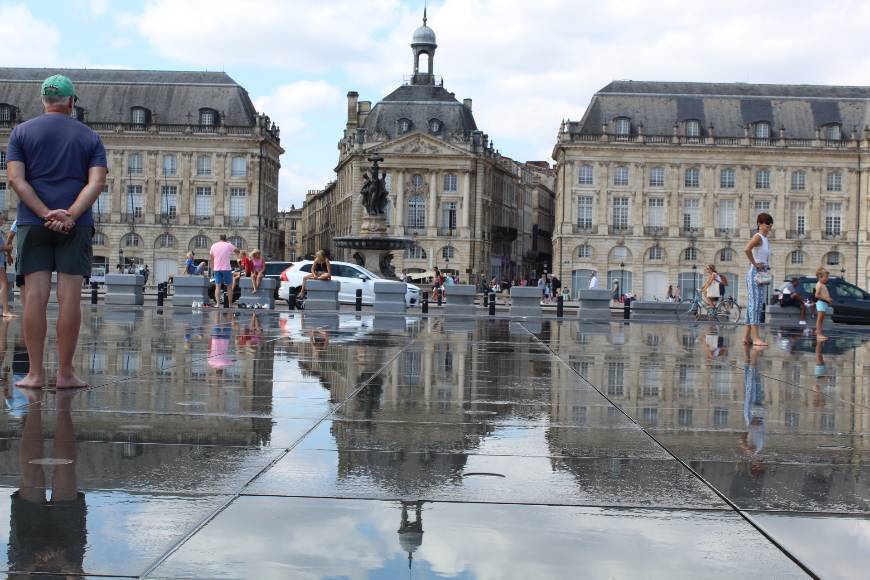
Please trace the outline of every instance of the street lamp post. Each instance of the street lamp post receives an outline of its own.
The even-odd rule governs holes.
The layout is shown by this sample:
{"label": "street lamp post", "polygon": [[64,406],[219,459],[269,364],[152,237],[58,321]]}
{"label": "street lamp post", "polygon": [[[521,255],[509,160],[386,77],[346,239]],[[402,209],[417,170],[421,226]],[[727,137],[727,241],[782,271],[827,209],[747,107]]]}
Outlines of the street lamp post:
{"label": "street lamp post", "polygon": [[620,292],[623,296],[625,294],[624,277],[624,269],[625,265],[624,262],[620,262]]}
{"label": "street lamp post", "polygon": [[124,253],[123,248],[119,248],[118,252],[119,260],[118,264],[123,271],[124,261]]}

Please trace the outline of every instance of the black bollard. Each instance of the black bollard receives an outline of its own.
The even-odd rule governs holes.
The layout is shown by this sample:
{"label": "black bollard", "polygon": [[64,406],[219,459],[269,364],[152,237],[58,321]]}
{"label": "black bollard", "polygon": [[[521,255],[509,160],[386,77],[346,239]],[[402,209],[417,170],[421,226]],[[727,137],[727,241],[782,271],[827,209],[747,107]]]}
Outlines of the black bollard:
{"label": "black bollard", "polygon": [[631,300],[630,298],[625,298],[624,301],[623,313],[623,317],[626,321],[630,319],[630,310],[631,310],[630,306]]}
{"label": "black bollard", "polygon": [[288,290],[288,310],[296,310],[296,304],[297,296],[296,291],[293,287]]}
{"label": "black bollard", "polygon": [[488,299],[489,297],[487,292],[484,292],[483,295],[483,307],[486,308],[488,307]]}
{"label": "black bollard", "polygon": [[157,297],[157,306],[160,306],[159,307],[164,305],[164,289],[162,284],[160,284],[159,286],[158,284]]}
{"label": "black bollard", "polygon": [[489,298],[489,313],[490,317],[495,315],[496,300],[496,296],[494,293],[490,293]]}
{"label": "black bollard", "polygon": [[427,292],[423,292],[422,297],[421,310],[422,308],[422,314],[428,314],[429,310],[429,293]]}
{"label": "black bollard", "polygon": [[562,318],[564,315],[564,303],[563,296],[560,294],[557,298],[557,306],[556,313],[558,318]]}
{"label": "black bollard", "polygon": [[229,308],[230,306],[229,298],[229,294],[228,290],[224,287],[222,287],[221,290],[223,307],[225,308]]}
{"label": "black bollard", "polygon": [[360,311],[362,310],[362,289],[357,289],[355,295],[355,311],[359,312]]}
{"label": "black bollard", "polygon": [[439,289],[437,293],[437,304],[440,308],[442,305],[443,289]]}
{"label": "black bollard", "polygon": [[96,282],[92,282],[91,285],[91,304],[94,305],[98,304],[98,285]]}

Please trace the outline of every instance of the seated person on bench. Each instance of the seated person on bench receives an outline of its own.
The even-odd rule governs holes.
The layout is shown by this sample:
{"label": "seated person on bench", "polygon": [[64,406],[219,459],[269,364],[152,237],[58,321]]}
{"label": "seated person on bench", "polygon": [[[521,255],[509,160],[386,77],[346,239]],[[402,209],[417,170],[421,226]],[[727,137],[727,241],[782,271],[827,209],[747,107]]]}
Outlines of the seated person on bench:
{"label": "seated person on bench", "polygon": [[799,325],[806,325],[806,307],[803,298],[798,291],[799,283],[796,277],[790,280],[782,287],[780,297],[780,307],[796,307],[800,309],[801,315]]}

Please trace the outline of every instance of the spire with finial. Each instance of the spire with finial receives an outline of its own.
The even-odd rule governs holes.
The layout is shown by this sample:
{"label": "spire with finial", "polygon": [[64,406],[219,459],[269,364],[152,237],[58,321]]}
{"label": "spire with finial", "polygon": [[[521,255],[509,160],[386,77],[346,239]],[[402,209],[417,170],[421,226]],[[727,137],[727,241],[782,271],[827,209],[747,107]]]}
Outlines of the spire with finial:
{"label": "spire with finial", "polygon": [[427,6],[425,2],[424,1],[424,6],[423,25],[426,26],[427,24]]}

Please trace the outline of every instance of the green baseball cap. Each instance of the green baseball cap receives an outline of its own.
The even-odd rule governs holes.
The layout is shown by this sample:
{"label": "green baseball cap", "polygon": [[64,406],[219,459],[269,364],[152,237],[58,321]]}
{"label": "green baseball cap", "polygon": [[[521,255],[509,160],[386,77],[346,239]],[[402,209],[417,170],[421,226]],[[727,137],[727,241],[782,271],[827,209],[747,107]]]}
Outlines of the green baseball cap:
{"label": "green baseball cap", "polygon": [[41,91],[42,96],[76,97],[74,85],[68,77],[58,74],[45,79],[42,84]]}

